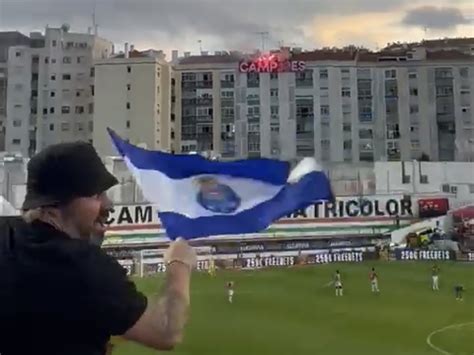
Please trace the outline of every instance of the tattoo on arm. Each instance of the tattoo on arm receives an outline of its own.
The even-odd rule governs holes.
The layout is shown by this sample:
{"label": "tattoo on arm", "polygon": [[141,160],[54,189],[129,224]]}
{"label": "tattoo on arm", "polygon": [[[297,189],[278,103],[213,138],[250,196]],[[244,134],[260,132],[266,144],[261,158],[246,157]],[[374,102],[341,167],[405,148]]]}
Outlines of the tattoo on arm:
{"label": "tattoo on arm", "polygon": [[174,339],[179,342],[183,334],[184,327],[188,319],[189,305],[188,285],[183,285],[183,287],[177,287],[173,278],[168,276],[165,285],[163,296],[158,301],[156,311],[157,322],[158,328],[158,332],[168,339]]}

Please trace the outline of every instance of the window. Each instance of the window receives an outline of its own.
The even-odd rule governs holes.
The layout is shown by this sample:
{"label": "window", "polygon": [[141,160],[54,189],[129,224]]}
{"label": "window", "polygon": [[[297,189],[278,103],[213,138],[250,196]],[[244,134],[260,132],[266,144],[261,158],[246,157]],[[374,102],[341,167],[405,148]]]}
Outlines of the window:
{"label": "window", "polygon": [[61,123],[61,130],[64,131],[69,131],[70,127],[70,126],[68,122],[65,122]]}
{"label": "window", "polygon": [[343,143],[343,149],[346,150],[351,150],[352,148],[352,140],[345,140]]}
{"label": "window", "polygon": [[272,106],[271,107],[271,116],[277,116],[279,113],[279,106],[274,106],[276,105]]}
{"label": "window", "polygon": [[50,76],[50,80],[53,81],[57,80],[56,79],[56,75],[54,74],[53,74]]}
{"label": "window", "polygon": [[129,130],[130,126],[130,122],[128,119],[126,122],[126,128],[128,128]]}
{"label": "window", "polygon": [[16,145],[20,145],[21,143],[21,139],[13,139],[12,142],[12,144]]}
{"label": "window", "polygon": [[77,90],[76,93],[76,97],[81,97],[81,90]]}
{"label": "window", "polygon": [[469,68],[467,67],[462,67],[464,68],[459,68],[459,72],[461,77],[464,78],[468,78],[469,76]]}
{"label": "window", "polygon": [[75,113],[78,114],[83,114],[84,112],[84,107],[82,106],[76,106],[75,109]]}
{"label": "window", "polygon": [[373,137],[373,130],[371,129],[360,129],[359,132],[359,138],[362,139],[372,139]]}
{"label": "window", "polygon": [[52,58],[51,61],[52,64],[55,64],[56,63],[56,59],[54,58]]}
{"label": "window", "polygon": [[418,96],[418,88],[410,88],[410,96]]}
{"label": "window", "polygon": [[61,108],[62,114],[69,114],[70,112],[70,107],[68,106],[62,106],[62,110]]}
{"label": "window", "polygon": [[44,61],[46,65],[47,64],[49,63],[49,57],[45,57]]}
{"label": "window", "polygon": [[278,73],[273,72],[271,73],[270,74],[270,80],[277,80],[278,78]]}
{"label": "window", "polygon": [[326,69],[320,69],[319,74],[320,79],[328,79],[328,70]]}
{"label": "window", "polygon": [[48,111],[48,109],[47,108],[43,108],[43,115],[47,115]]}
{"label": "window", "polygon": [[127,66],[127,72],[130,73],[131,73],[131,66]]}
{"label": "window", "polygon": [[93,85],[90,86],[91,90],[91,95],[94,96],[95,94],[95,86]]}
{"label": "window", "polygon": [[409,72],[408,75],[409,79],[417,79],[417,73],[415,72]]}
{"label": "window", "polygon": [[82,122],[78,122],[76,126],[78,132],[79,131],[83,131],[84,129],[84,124]]}
{"label": "window", "polygon": [[72,60],[71,61],[71,57],[66,56],[64,57],[63,58],[63,63],[66,64],[71,64]]}
{"label": "window", "polygon": [[126,88],[127,86],[127,91],[130,91],[131,89],[131,84],[127,84]]}
{"label": "window", "polygon": [[257,124],[253,123],[255,124],[249,124],[248,127],[248,132],[259,132],[260,130],[260,124],[256,123]]}
{"label": "window", "polygon": [[341,72],[342,76],[349,76],[350,74],[350,69],[344,68],[346,69],[341,69]]}
{"label": "window", "polygon": [[412,125],[411,127],[410,125],[410,132],[414,132],[412,133],[417,134],[419,131],[419,126]]}
{"label": "window", "polygon": [[15,56],[17,57],[21,57],[21,52],[20,51],[16,51]]}
{"label": "window", "polygon": [[222,110],[222,117],[226,117],[226,118],[235,116],[234,115],[234,108],[232,107],[223,107]]}
{"label": "window", "polygon": [[55,107],[50,107],[50,114],[54,114],[55,112]]}
{"label": "window", "polygon": [[80,64],[84,62],[85,61],[85,57],[79,56],[77,58],[77,64]]}
{"label": "window", "polygon": [[95,77],[95,68],[93,67],[91,68],[90,69],[90,77],[93,77],[91,78]]}
{"label": "window", "polygon": [[131,106],[130,102],[127,102],[126,105],[126,109],[130,109],[131,107]]}
{"label": "window", "polygon": [[71,80],[71,75],[69,74],[63,74],[62,77],[63,80],[67,81]]}
{"label": "window", "polygon": [[328,87],[321,87],[320,90],[320,97],[323,98],[327,97],[329,96]]}
{"label": "window", "polygon": [[21,120],[13,120],[13,127],[21,127],[22,123]]}
{"label": "window", "polygon": [[349,123],[344,123],[343,126],[343,131],[346,132],[351,132],[351,124]]}
{"label": "window", "polygon": [[321,105],[320,110],[321,115],[329,115],[330,113],[330,109],[328,105]]}
{"label": "window", "polygon": [[54,124],[50,124],[49,126],[49,130],[52,131],[54,131]]}
{"label": "window", "polygon": [[329,149],[330,147],[330,140],[326,139],[322,139],[324,140],[321,140],[321,147],[324,149]]}
{"label": "window", "polygon": [[20,104],[16,104],[15,103],[14,108],[21,108],[24,107]]}
{"label": "window", "polygon": [[411,140],[411,149],[414,150],[419,150],[420,148],[420,141],[418,140]]}
{"label": "window", "polygon": [[387,79],[391,79],[396,78],[396,70],[394,69],[390,69],[392,70],[386,70],[385,73],[385,78]]}
{"label": "window", "polygon": [[351,92],[350,88],[344,87],[346,88],[342,88],[342,97],[351,97]]}
{"label": "window", "polygon": [[233,98],[234,96],[234,91],[222,91],[221,93],[221,97],[224,98]]}
{"label": "window", "polygon": [[50,97],[55,97],[55,91],[51,91],[50,93]]}
{"label": "window", "polygon": [[56,40],[52,40],[52,46],[55,47],[57,46],[57,41]]}
{"label": "window", "polygon": [[278,95],[278,89],[271,89],[270,92],[270,96],[272,97],[276,97],[277,99]]}
{"label": "window", "polygon": [[414,105],[410,105],[410,112],[411,114],[415,114],[419,112],[419,106],[416,104],[412,104]]}
{"label": "window", "polygon": [[92,132],[93,130],[93,121],[89,121],[88,124],[89,131]]}
{"label": "window", "polygon": [[474,194],[474,184],[468,184],[469,188],[469,192],[470,194]]}
{"label": "window", "polygon": [[451,86],[437,86],[436,89],[437,96],[449,96],[453,94],[453,87]]}
{"label": "window", "polygon": [[32,98],[37,98],[38,96],[38,91],[36,90],[32,90],[31,92]]}
{"label": "window", "polygon": [[93,114],[94,110],[94,103],[89,103],[88,108],[88,112],[89,114]]}
{"label": "window", "polygon": [[248,108],[248,116],[259,116],[260,114],[260,107],[258,106],[251,106],[249,107]]}

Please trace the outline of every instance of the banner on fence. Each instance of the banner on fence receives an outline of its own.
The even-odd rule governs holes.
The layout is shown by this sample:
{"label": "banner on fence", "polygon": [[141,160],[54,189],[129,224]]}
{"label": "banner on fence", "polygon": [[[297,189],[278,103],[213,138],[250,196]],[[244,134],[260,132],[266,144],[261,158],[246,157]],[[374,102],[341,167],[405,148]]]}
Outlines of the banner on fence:
{"label": "banner on fence", "polygon": [[405,249],[396,249],[395,252],[395,259],[398,260],[455,260],[456,258],[455,252],[450,250],[427,250]]}

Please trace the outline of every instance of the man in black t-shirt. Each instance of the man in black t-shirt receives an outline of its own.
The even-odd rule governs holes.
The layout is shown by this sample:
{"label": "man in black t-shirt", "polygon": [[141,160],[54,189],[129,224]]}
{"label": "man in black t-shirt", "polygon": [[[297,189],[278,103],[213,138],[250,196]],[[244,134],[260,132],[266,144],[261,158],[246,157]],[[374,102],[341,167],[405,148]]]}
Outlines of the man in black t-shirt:
{"label": "man in black t-shirt", "polygon": [[51,355],[104,355],[110,336],[120,336],[159,350],[169,350],[181,341],[189,307],[189,288],[191,272],[196,263],[196,255],[185,241],[179,240],[171,244],[165,255],[168,266],[164,291],[157,303],[148,303],[146,298],[127,277],[124,269],[112,258],[91,241],[91,236],[104,234],[105,224],[111,204],[104,192],[116,184],[117,180],[107,170],[91,145],[84,143],[65,143],[48,147],[31,159],[28,165],[27,193],[23,206],[23,217],[3,217],[0,222],[0,355],[46,354]]}

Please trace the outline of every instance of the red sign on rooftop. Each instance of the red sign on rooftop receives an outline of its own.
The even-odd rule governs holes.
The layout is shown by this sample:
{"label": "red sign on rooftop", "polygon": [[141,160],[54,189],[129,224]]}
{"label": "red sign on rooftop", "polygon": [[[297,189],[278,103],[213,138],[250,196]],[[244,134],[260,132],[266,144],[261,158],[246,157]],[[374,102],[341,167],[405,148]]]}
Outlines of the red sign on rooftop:
{"label": "red sign on rooftop", "polygon": [[272,55],[268,56],[262,56],[256,59],[250,60],[241,61],[239,64],[239,71],[242,73],[267,73],[290,72],[299,72],[305,70],[305,62],[301,61],[294,61],[287,59],[283,59],[276,55]]}

